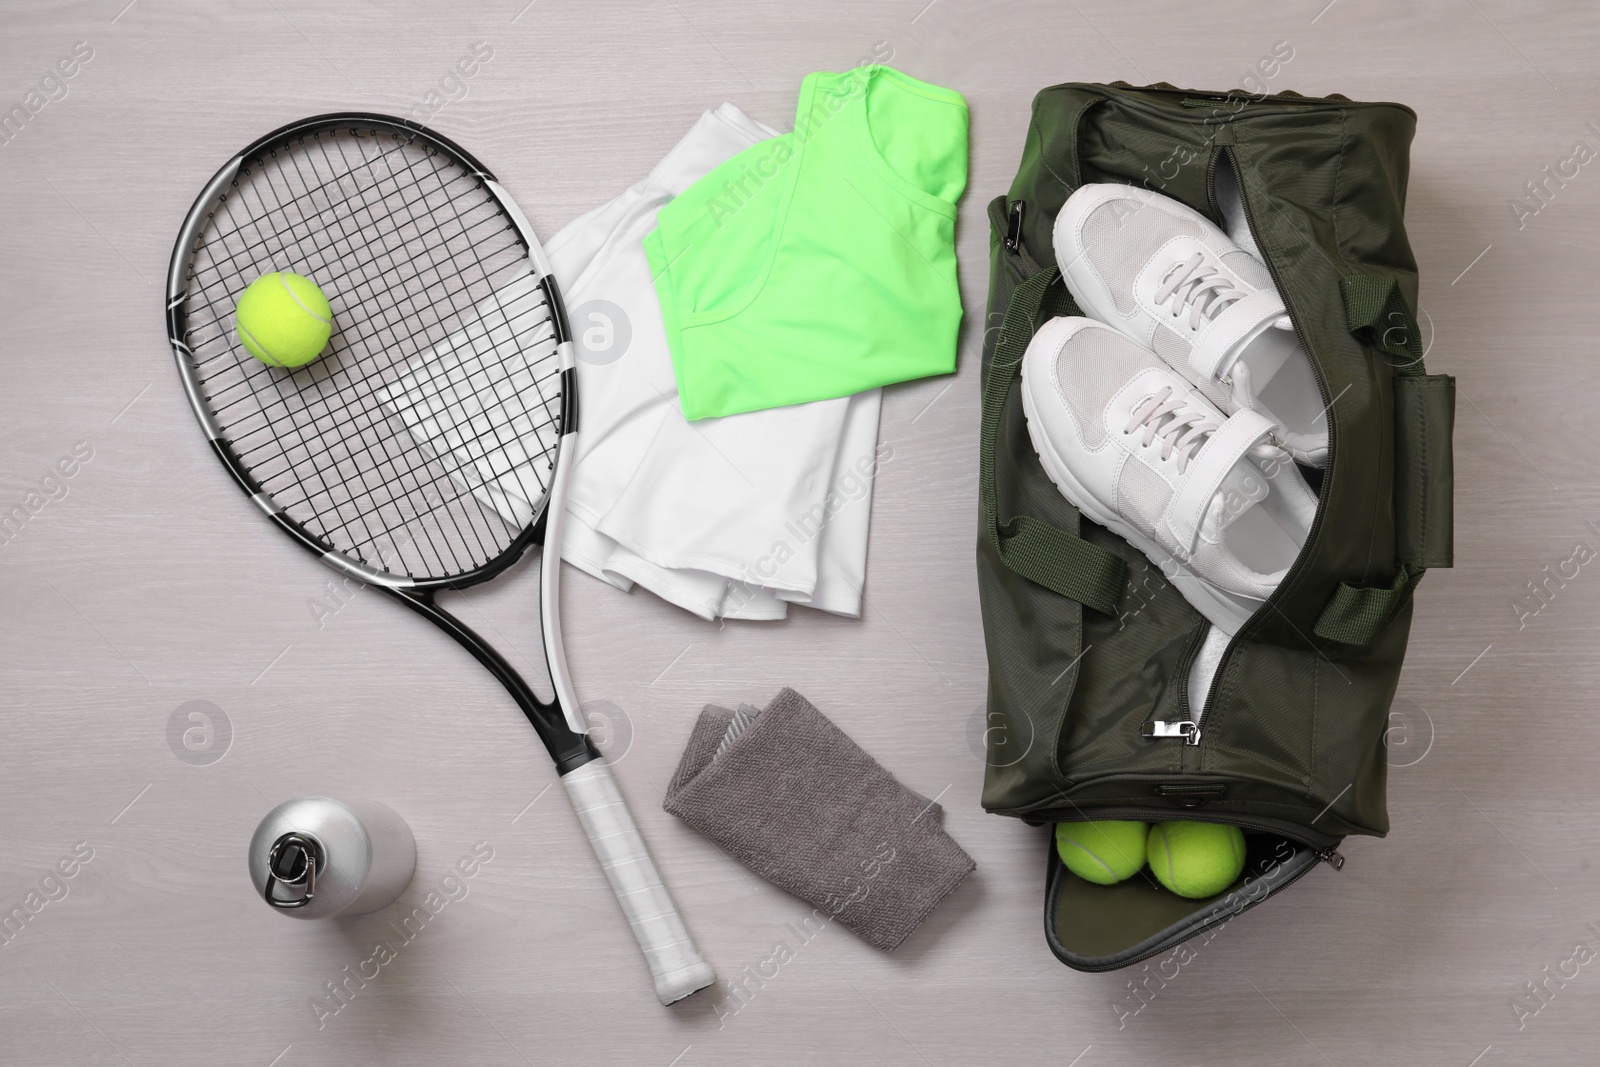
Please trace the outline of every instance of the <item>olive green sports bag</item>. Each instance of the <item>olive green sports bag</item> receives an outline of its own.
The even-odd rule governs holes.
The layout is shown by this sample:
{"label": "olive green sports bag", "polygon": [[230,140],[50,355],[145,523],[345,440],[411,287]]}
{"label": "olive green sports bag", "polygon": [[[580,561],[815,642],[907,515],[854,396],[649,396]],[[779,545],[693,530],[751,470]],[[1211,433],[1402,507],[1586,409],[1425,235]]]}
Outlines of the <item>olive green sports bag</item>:
{"label": "olive green sports bag", "polygon": [[[1410,629],[1412,594],[1426,568],[1451,566],[1453,378],[1426,374],[1415,315],[1418,279],[1402,219],[1415,114],[1401,105],[1282,94],[1207,93],[1118,83],[1057,85],[1037,95],[1020,168],[1008,195],[991,202],[992,262],[983,362],[978,574],[989,667],[985,809],[1038,824],[1096,819],[1196,819],[1237,825],[1247,833],[1247,866],[1236,885],[1209,900],[1184,900],[1142,875],[1113,886],[1092,885],[1067,871],[1050,849],[1046,917],[1047,942],[1063,961],[1082,970],[1108,970],[1145,959],[1243,911],[1324,861],[1342,866],[1336,847],[1345,834],[1386,834],[1384,735]],[[1132,182],[1181,201],[1223,225],[1215,188],[1220,167],[1236,174],[1249,226],[1319,379],[1331,443],[1326,469],[1304,472],[1320,503],[1308,540],[1277,591],[1228,644],[1198,722],[1191,714],[1186,678],[1207,624],[1139,550],[1081,517],[1051,483],[1032,448],[1019,395],[1019,362],[1037,326],[1052,316],[1081,314],[1062,284],[1051,242],[1055,213],[1081,183]]]}

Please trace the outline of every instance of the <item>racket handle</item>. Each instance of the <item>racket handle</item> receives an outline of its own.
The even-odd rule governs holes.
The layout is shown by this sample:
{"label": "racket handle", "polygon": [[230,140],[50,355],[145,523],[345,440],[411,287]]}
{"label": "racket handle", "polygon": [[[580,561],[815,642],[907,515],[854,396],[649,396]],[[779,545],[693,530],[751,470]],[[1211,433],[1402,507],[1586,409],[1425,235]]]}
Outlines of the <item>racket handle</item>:
{"label": "racket handle", "polygon": [[560,778],[651,970],[659,1000],[666,1006],[714,983],[716,973],[702,957],[684,923],[604,759],[595,759]]}

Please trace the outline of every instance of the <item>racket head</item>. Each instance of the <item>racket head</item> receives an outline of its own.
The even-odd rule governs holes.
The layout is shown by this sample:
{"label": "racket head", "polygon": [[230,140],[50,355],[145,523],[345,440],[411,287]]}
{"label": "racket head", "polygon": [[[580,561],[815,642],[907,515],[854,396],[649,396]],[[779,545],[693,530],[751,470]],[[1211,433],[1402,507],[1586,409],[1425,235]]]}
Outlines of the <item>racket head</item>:
{"label": "racket head", "polygon": [[[453,142],[408,120],[373,114],[336,114],[298,121],[259,138],[222,167],[199,195],[179,233],[167,279],[168,334],[190,404],[223,464],[257,504],[302,545],[352,577],[397,589],[459,588],[487,580],[510,566],[542,535],[563,441],[576,421],[575,378],[564,310],[546,259],[527,220],[487,168]],[[323,356],[296,370],[272,367],[248,355],[234,332],[234,303],[250,281],[273,270],[300,273],[321,286],[333,309],[334,331]]]}

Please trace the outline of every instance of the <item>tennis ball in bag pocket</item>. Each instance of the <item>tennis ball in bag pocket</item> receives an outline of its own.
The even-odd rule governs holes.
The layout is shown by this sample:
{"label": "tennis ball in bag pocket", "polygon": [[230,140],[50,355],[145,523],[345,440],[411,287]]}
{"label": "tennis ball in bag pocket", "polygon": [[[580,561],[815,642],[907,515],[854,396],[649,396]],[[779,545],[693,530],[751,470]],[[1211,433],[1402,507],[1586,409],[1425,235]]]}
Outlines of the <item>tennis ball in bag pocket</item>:
{"label": "tennis ball in bag pocket", "polygon": [[1059,823],[1055,829],[1056,848],[1063,864],[1076,875],[1094,884],[1111,885],[1131,877],[1145,865],[1148,824],[1132,821],[1103,820],[1077,823]]}
{"label": "tennis ball in bag pocket", "polygon": [[332,326],[331,307],[321,291],[311,280],[290,272],[270,272],[251,282],[236,304],[236,335],[242,346],[256,359],[275,367],[298,368],[316,359],[329,342]]}
{"label": "tennis ball in bag pocket", "polygon": [[1236,826],[1193,821],[1169,821],[1151,827],[1148,838],[1148,859],[1153,872],[1161,883],[1176,894],[1192,900],[1216,895],[1229,887],[1243,871],[1245,860],[1245,843],[1243,833]]}

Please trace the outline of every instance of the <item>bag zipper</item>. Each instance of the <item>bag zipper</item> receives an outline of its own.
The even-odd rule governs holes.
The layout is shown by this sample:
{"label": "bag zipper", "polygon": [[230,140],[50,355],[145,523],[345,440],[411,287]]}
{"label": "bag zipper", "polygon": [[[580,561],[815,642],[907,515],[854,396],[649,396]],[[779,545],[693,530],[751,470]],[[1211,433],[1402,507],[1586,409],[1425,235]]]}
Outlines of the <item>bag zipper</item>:
{"label": "bag zipper", "polygon": [[[1207,205],[1217,217],[1221,217],[1220,205],[1218,204],[1215,186],[1217,163],[1222,153],[1222,146],[1218,146],[1218,151],[1213,152],[1207,166],[1206,179]],[[1235,173],[1237,179],[1237,165],[1233,164]],[[1241,202],[1243,197],[1241,185]]]}
{"label": "bag zipper", "polygon": [[1198,746],[1202,735],[1200,722],[1192,720],[1178,721],[1148,721],[1141,726],[1141,736],[1148,740],[1178,737],[1188,746]]}
{"label": "bag zipper", "polygon": [[1025,210],[1025,200],[1019,199],[1010,203],[1007,213],[1007,221],[1004,239],[1004,247],[1007,252],[1014,256],[1019,253]]}
{"label": "bag zipper", "polygon": [[[1145,733],[1150,738],[1182,736],[1187,746],[1198,747],[1202,735],[1201,724],[1194,714],[1187,687],[1187,677],[1198,648],[1183,660],[1184,688],[1180,707],[1187,721],[1147,723],[1145,727],[1174,732]],[[1263,248],[1234,150],[1231,146],[1220,146],[1208,163],[1206,183],[1209,206],[1216,209],[1215,174],[1218,159],[1225,153],[1238,181],[1240,197],[1247,225],[1258,249]],[[1291,305],[1278,269],[1263,249],[1261,258],[1284,305],[1299,344],[1309,353],[1310,347],[1300,325],[1300,319]],[[1227,664],[1239,641],[1235,633],[1224,650],[1208,688],[1204,708],[1211,708]],[[1329,457],[1323,480],[1331,476],[1334,455],[1333,424],[1329,418]],[[1307,536],[1308,545],[1314,540],[1322,522],[1324,509],[1319,506]],[[1320,369],[1312,359],[1312,367],[1325,408],[1327,404],[1327,391]],[[1284,582],[1280,583],[1255,614],[1272,608],[1282,593]],[[1193,726],[1192,732],[1178,732],[1186,725]]]}
{"label": "bag zipper", "polygon": [[1093,814],[1093,819],[1085,818],[1051,819],[1050,824],[1061,822],[1083,822],[1105,820],[1128,820],[1144,822],[1175,821],[1199,821],[1236,826],[1242,830],[1289,839],[1306,850],[1316,853],[1320,861],[1327,864],[1335,870],[1342,870],[1346,859],[1336,846],[1318,846],[1280,828],[1222,814],[1199,819],[1179,820],[1152,819],[1150,808],[1114,808],[1096,808],[1089,812],[1078,811],[1079,814]]}
{"label": "bag zipper", "polygon": [[1144,723],[1141,727],[1141,736],[1147,740],[1175,737],[1181,738],[1187,747],[1199,746],[1203,731],[1203,715],[1195,716],[1192,712],[1188,701],[1187,680],[1195,658],[1203,644],[1208,627],[1202,627],[1191,640],[1183,656],[1184,687],[1179,709],[1184,718],[1178,721],[1155,720]]}

